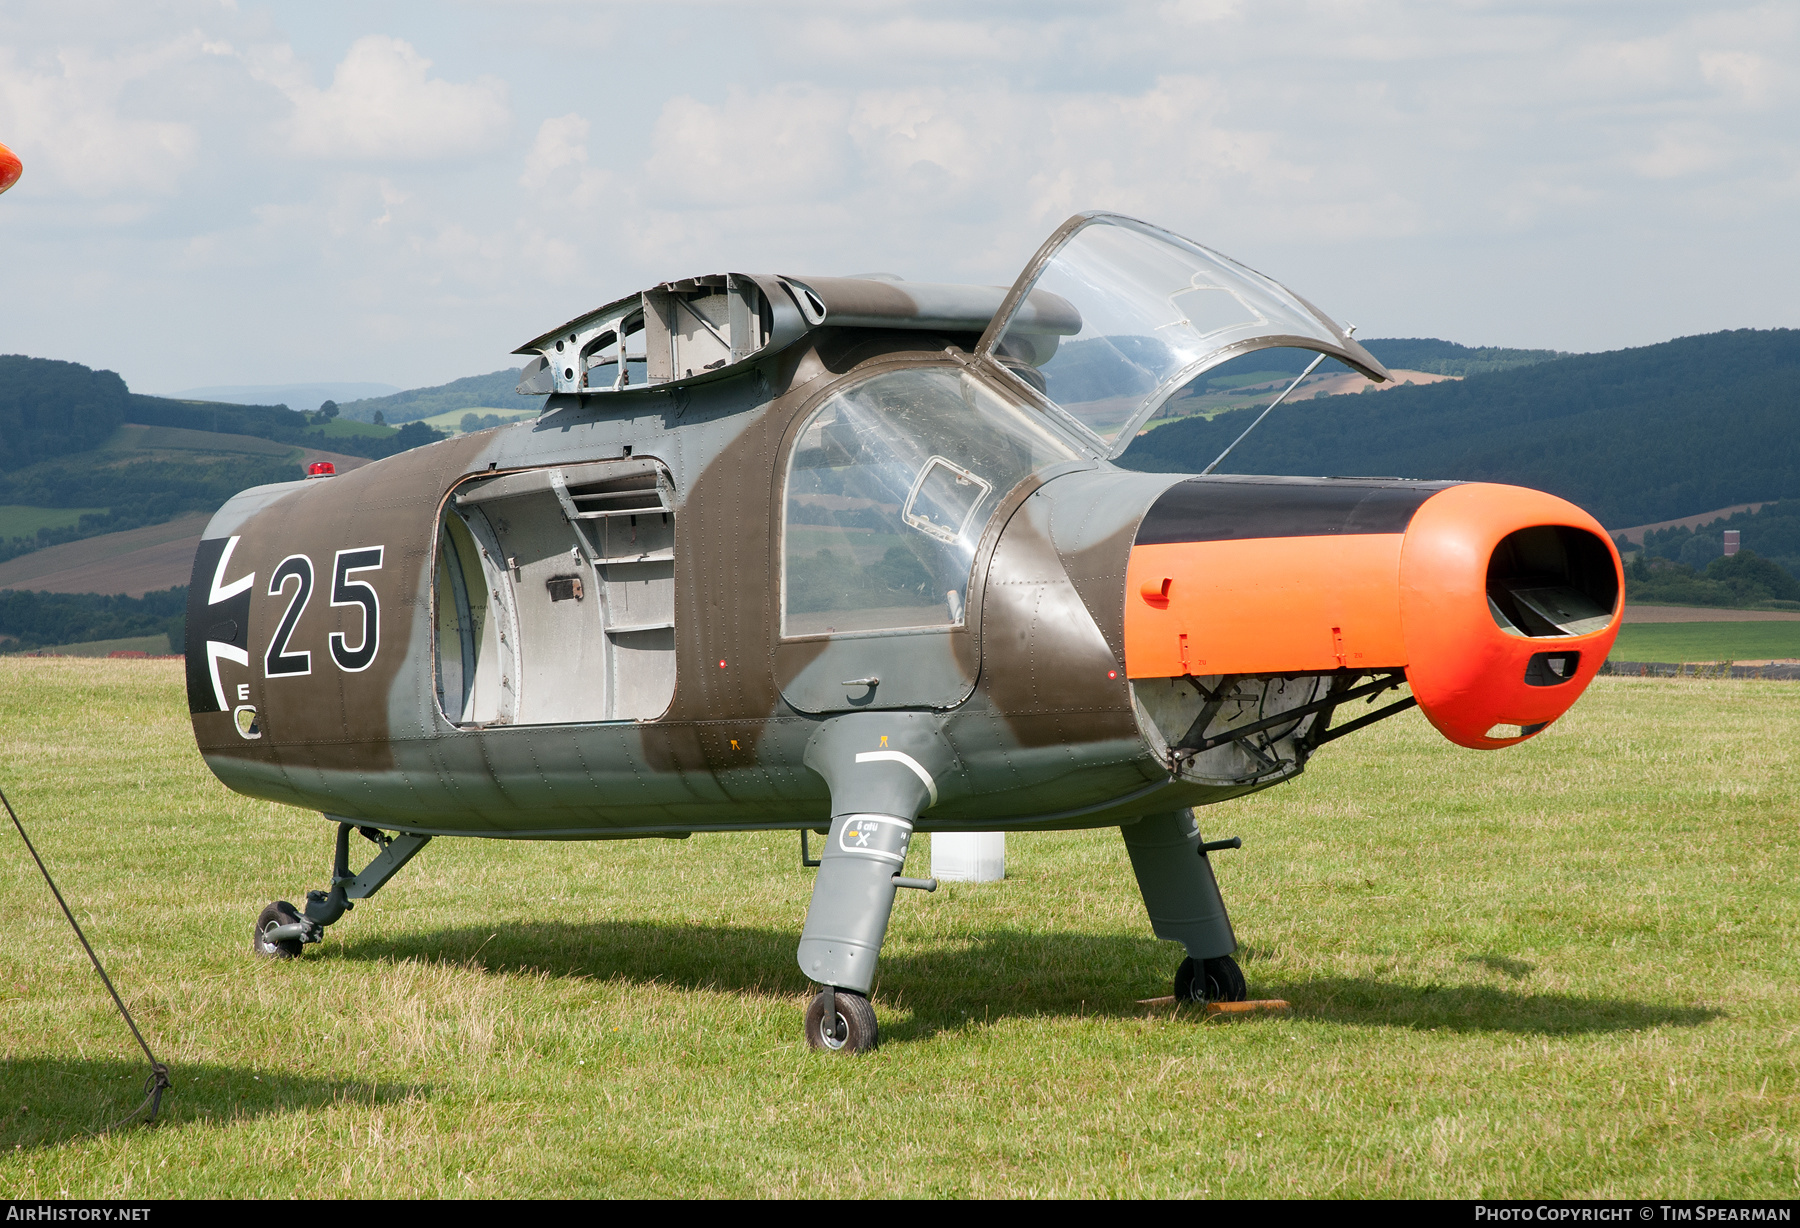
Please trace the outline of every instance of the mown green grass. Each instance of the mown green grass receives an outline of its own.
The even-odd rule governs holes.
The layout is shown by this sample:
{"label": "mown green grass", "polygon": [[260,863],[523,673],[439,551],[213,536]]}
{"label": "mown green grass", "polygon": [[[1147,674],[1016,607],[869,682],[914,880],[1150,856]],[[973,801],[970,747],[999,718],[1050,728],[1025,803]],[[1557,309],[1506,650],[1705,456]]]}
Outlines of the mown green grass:
{"label": "mown green grass", "polygon": [[1746,621],[1742,622],[1633,624],[1623,626],[1609,656],[1614,660],[1665,662],[1716,662],[1800,658],[1800,621]]}
{"label": "mown green grass", "polygon": [[1291,1015],[1225,1024],[1135,1001],[1167,992],[1179,950],[1151,939],[1116,831],[1011,837],[1006,882],[901,895],[876,992],[885,1041],[874,1055],[836,1060],[803,1049],[797,1020],[808,990],[792,959],[812,880],[786,833],[584,845],[439,841],[297,964],[262,964],[247,952],[251,921],[264,902],[322,884],[330,830],[317,818],[224,792],[191,748],[175,662],[0,661],[0,775],[176,1080],[161,1127],[81,1135],[136,1100],[143,1066],[16,840],[1,859],[0,1196],[895,1195],[1781,1196],[1800,1194],[1800,796],[1800,685],[1600,679],[1573,713],[1524,746],[1487,754],[1448,746],[1413,712],[1326,748],[1300,782],[1206,812],[1208,835],[1241,834],[1245,849],[1217,858],[1253,994],[1291,999]]}
{"label": "mown green grass", "polygon": [[33,536],[42,528],[62,528],[76,525],[84,513],[104,513],[107,508],[52,508],[23,505],[0,505],[0,542],[19,536]]}

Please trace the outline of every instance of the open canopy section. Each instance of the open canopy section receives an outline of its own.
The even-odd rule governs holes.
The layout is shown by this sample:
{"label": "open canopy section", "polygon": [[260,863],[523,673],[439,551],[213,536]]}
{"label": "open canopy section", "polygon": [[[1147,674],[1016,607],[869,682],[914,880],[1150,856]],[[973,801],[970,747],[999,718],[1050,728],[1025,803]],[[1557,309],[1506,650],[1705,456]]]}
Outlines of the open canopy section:
{"label": "open canopy section", "polygon": [[[1135,219],[1105,213],[1084,213],[1063,224],[1026,267],[977,350],[1074,419],[1114,456],[1123,451],[1141,424],[1171,395],[1204,371],[1241,354],[1272,347],[1294,347],[1329,354],[1378,382],[1389,378],[1381,364],[1326,315],[1273,280],[1218,253]],[[1042,303],[1054,302],[1075,316],[1046,329]]]}

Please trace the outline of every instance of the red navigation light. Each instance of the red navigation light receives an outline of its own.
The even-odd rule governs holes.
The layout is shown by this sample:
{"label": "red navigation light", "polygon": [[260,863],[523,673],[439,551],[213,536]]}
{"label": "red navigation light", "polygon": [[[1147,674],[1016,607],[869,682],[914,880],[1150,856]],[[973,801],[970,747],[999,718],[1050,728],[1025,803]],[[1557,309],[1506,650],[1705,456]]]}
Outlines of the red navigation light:
{"label": "red navigation light", "polygon": [[327,461],[318,461],[311,464],[308,469],[308,478],[335,476],[336,472],[334,463]]}
{"label": "red navigation light", "polygon": [[15,184],[22,174],[22,163],[18,156],[4,144],[0,144],[0,193],[4,192]]}

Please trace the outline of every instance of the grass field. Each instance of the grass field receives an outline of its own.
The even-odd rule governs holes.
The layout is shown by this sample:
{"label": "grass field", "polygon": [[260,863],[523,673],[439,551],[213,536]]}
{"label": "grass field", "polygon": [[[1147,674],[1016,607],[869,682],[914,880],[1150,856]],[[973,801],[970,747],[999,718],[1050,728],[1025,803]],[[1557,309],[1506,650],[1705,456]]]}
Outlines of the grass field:
{"label": "grass field", "polygon": [[105,512],[106,508],[51,508],[21,505],[0,505],[0,543],[13,537],[34,535],[42,528],[61,528],[76,525],[84,513]]}
{"label": "grass field", "polygon": [[1616,660],[1667,662],[1709,662],[1800,658],[1800,621],[1629,624],[1622,627],[1609,658]]}
{"label": "grass field", "polygon": [[172,652],[168,635],[163,632],[153,635],[83,642],[29,649],[29,652],[80,657],[106,657],[113,651],[137,651],[155,655],[166,655]]}
{"label": "grass field", "polygon": [[162,1127],[94,1137],[80,1134],[137,1102],[143,1066],[15,837],[1,861],[0,1196],[911,1195],[1766,1196],[1800,1195],[1800,684],[1600,679],[1572,714],[1524,747],[1485,755],[1448,746],[1413,712],[1327,748],[1301,781],[1206,813],[1208,835],[1241,834],[1246,847],[1217,859],[1252,993],[1291,999],[1292,1015],[1223,1024],[1134,1001],[1166,992],[1179,950],[1151,939],[1116,831],[1012,837],[1006,882],[902,894],[876,992],[885,1043],[863,1059],[827,1059],[803,1049],[797,1020],[808,990],[792,958],[812,879],[785,833],[593,845],[439,841],[297,964],[261,964],[247,950],[256,910],[324,882],[329,830],[319,819],[226,793],[195,756],[181,700],[178,662],[0,661],[0,775],[177,1082]]}

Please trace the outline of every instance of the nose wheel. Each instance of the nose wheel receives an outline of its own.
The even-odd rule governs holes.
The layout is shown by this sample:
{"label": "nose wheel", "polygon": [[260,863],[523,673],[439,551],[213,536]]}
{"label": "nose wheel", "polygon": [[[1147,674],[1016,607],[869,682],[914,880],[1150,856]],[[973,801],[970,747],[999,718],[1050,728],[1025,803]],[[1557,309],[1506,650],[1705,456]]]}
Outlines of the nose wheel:
{"label": "nose wheel", "polygon": [[1223,956],[1197,961],[1190,957],[1184,960],[1176,974],[1174,985],[1174,996],[1178,1002],[1241,1002],[1247,1000],[1247,984],[1240,968],[1231,956]]}
{"label": "nose wheel", "polygon": [[827,989],[814,997],[804,1015],[806,1042],[811,1049],[831,1052],[858,1053],[876,1048],[879,1042],[878,1025],[873,1007],[864,995],[847,990]]}

